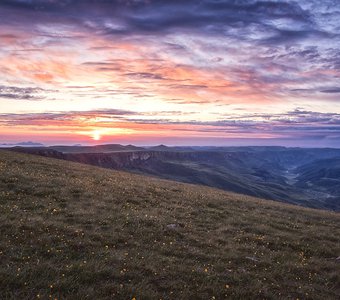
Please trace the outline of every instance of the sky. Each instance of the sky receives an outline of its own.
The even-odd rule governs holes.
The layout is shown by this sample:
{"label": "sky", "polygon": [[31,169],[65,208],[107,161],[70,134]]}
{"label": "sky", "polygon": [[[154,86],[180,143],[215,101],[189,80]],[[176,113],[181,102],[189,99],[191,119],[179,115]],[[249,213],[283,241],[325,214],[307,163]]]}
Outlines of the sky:
{"label": "sky", "polygon": [[263,1],[251,0],[60,0],[0,0],[0,144],[30,141],[46,144],[83,144],[116,143],[142,145],[275,145],[309,147],[340,147],[340,0]]}

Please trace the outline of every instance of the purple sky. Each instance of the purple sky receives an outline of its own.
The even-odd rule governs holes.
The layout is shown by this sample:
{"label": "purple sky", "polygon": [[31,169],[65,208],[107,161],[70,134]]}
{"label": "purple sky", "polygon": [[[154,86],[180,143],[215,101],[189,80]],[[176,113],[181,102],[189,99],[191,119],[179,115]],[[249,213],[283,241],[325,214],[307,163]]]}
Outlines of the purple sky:
{"label": "purple sky", "polygon": [[0,2],[0,143],[12,143],[31,140],[47,144],[132,143],[140,145],[163,144],[176,145],[278,145],[312,147],[340,147],[340,2],[336,0],[265,1],[249,0],[156,1],[54,0],[5,0]]}

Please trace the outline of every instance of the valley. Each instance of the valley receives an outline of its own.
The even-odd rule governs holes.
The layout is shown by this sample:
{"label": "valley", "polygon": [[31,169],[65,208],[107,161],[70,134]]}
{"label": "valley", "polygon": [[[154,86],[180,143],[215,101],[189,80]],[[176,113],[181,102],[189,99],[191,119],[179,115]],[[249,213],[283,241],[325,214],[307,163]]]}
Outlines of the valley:
{"label": "valley", "polygon": [[110,169],[120,170],[188,183],[199,184],[234,192],[308,207],[340,211],[340,149],[313,149],[274,147],[169,147],[162,145],[155,147],[136,147],[131,145],[125,146],[112,144],[89,147],[79,146],[63,146],[24,148],[20,147],[11,148],[11,150],[83,163]]}

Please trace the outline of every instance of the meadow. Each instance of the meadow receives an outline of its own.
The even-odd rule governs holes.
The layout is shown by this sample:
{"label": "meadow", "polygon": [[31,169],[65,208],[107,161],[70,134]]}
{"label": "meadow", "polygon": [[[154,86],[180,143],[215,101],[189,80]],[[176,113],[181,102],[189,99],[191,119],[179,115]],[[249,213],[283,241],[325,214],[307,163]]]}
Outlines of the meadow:
{"label": "meadow", "polygon": [[340,215],[333,212],[306,208],[260,199],[201,186],[185,184],[59,160],[0,150],[0,299],[340,299]]}

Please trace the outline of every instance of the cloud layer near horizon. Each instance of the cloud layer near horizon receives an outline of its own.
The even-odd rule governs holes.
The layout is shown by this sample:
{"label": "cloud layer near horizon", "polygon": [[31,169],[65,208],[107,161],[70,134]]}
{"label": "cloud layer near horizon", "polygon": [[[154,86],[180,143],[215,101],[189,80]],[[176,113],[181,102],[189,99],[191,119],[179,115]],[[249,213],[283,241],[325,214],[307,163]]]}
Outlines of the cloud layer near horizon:
{"label": "cloud layer near horizon", "polygon": [[0,3],[0,69],[2,76],[0,80],[0,123],[3,139],[15,140],[15,127],[19,133],[16,137],[35,134],[42,142],[47,131],[61,139],[63,135],[91,135],[93,131],[100,131],[108,140],[127,135],[127,141],[137,135],[147,143],[149,136],[174,137],[188,133],[199,142],[219,135],[227,144],[228,138],[282,139],[284,145],[287,138],[298,140],[301,146],[304,140],[315,141],[316,146],[332,145],[340,146],[338,124],[340,109],[340,5],[337,0],[311,1],[204,0],[200,1],[140,0],[123,1],[87,0],[5,0]]}

